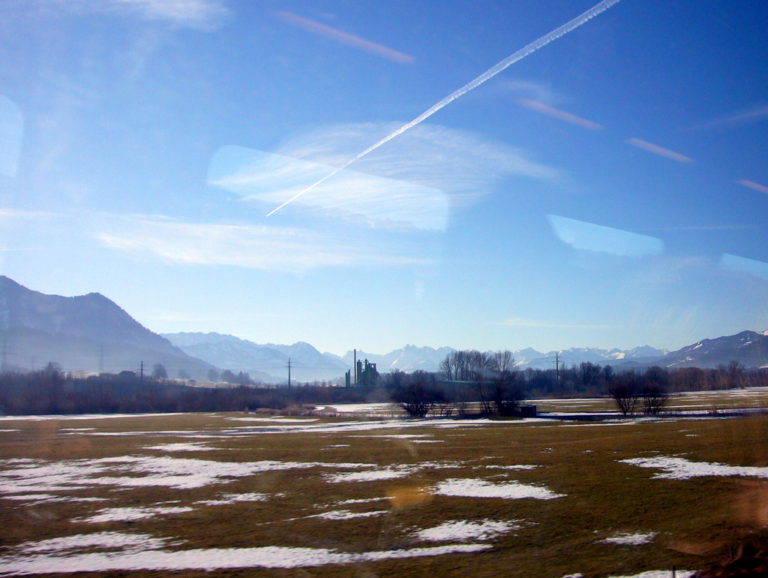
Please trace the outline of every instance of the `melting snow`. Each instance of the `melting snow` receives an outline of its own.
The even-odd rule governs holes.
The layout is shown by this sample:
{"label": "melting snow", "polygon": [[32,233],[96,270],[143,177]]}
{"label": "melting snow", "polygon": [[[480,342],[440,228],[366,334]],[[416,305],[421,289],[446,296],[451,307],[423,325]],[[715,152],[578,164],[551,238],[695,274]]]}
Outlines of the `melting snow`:
{"label": "melting snow", "polygon": [[453,521],[444,523],[435,527],[421,530],[414,534],[418,539],[426,541],[455,541],[478,540],[485,541],[493,538],[496,536],[519,528],[518,522],[490,521],[475,522],[459,521]]}
{"label": "melting snow", "polygon": [[564,495],[555,493],[545,488],[517,482],[509,482],[496,484],[477,479],[450,479],[437,484],[434,494],[449,496],[485,498],[493,498],[516,499],[530,498],[546,500],[564,497]]}
{"label": "melting snow", "polygon": [[520,470],[530,470],[535,469],[539,466],[535,465],[486,465],[484,466],[475,466],[475,469],[479,469],[481,468],[486,469],[509,470],[517,471]]}
{"label": "melting snow", "polygon": [[736,466],[704,462],[692,462],[683,458],[658,456],[647,458],[637,458],[621,460],[621,462],[645,468],[660,469],[665,472],[656,474],[652,477],[659,479],[676,479],[680,480],[706,476],[738,476],[768,478],[768,467]]}
{"label": "melting snow", "polygon": [[385,501],[389,499],[385,497],[378,497],[380,498],[356,499],[350,499],[342,501],[336,503],[336,505],[341,506],[356,504],[377,502],[378,501]]}
{"label": "melting snow", "polygon": [[327,406],[323,409],[330,410],[334,410],[339,413],[378,413],[384,411],[391,411],[394,405],[387,403],[370,403],[368,404],[339,404],[332,406]]}
{"label": "melting snow", "polygon": [[404,439],[427,438],[431,438],[433,434],[382,434],[380,435],[354,436],[351,437],[366,438],[387,438]]}
{"label": "melting snow", "polygon": [[74,550],[90,548],[119,549],[125,551],[133,551],[140,552],[146,550],[155,550],[166,546],[166,540],[155,538],[147,534],[129,534],[117,532],[102,532],[90,534],[81,534],[65,537],[56,538],[35,542],[26,542],[17,546],[18,550],[25,554],[48,553],[64,553]]}
{"label": "melting snow", "polygon": [[609,537],[600,542],[619,545],[628,545],[633,546],[642,545],[651,542],[657,534],[656,532],[651,532],[647,533],[624,533]]}
{"label": "melting snow", "polygon": [[269,495],[261,493],[246,493],[242,494],[225,494],[220,498],[216,500],[208,500],[195,502],[198,504],[213,506],[223,505],[227,505],[239,502],[260,501],[266,501],[269,497]]}
{"label": "melting snow", "polygon": [[368,512],[352,512],[348,510],[335,510],[311,516],[312,517],[330,520],[345,520],[349,519],[373,517],[383,515],[389,513],[389,512],[385,510]]}
{"label": "melting snow", "polygon": [[102,502],[108,500],[104,498],[68,496],[57,496],[52,494],[40,493],[31,493],[27,494],[21,494],[1,496],[0,497],[10,500],[29,501],[37,501],[41,503],[56,502]]}
{"label": "melting snow", "polygon": [[393,559],[405,559],[417,557],[439,556],[455,553],[473,553],[491,548],[484,544],[453,544],[444,546],[398,550],[351,553],[315,548],[294,548],[273,546],[249,548],[196,549],[175,551],[166,551],[146,548],[142,551],[131,550],[122,552],[100,553],[83,553],[65,556],[55,553],[45,555],[14,557],[6,557],[0,560],[0,574],[24,575],[54,572],[97,572],[143,570],[171,571],[176,570],[208,570],[257,567],[268,568],[295,568],[336,564],[353,564]]}
{"label": "melting snow", "polygon": [[356,482],[367,481],[374,481],[394,479],[405,477],[414,472],[417,469],[409,466],[392,466],[373,470],[333,474],[329,474],[325,476],[326,481],[330,483]]}
{"label": "melting snow", "polygon": [[232,418],[226,418],[230,421],[245,421],[247,422],[251,421],[266,422],[289,423],[307,423],[320,421],[318,418],[297,418],[275,417],[234,417]]}
{"label": "melting snow", "polygon": [[[91,460],[72,460],[56,462],[34,461],[0,461],[0,465],[12,464],[17,467],[0,472],[0,493],[15,494],[34,492],[47,492],[85,489],[90,485],[108,485],[129,487],[164,486],[179,489],[191,489],[219,483],[228,483],[233,479],[270,471],[313,468],[318,467],[351,469],[356,468],[373,468],[375,464],[265,461],[249,462],[225,462],[173,457],[124,456]],[[123,474],[115,476],[108,474]]]}
{"label": "melting snow", "polygon": [[154,446],[146,446],[142,449],[163,451],[167,452],[182,451],[209,451],[215,449],[204,445],[204,442],[190,442],[188,443],[174,443],[162,444]]}
{"label": "melting snow", "polygon": [[155,516],[189,512],[194,510],[190,507],[124,507],[120,508],[110,508],[102,510],[93,516],[72,520],[76,522],[99,523],[121,521],[132,521],[155,517]]}

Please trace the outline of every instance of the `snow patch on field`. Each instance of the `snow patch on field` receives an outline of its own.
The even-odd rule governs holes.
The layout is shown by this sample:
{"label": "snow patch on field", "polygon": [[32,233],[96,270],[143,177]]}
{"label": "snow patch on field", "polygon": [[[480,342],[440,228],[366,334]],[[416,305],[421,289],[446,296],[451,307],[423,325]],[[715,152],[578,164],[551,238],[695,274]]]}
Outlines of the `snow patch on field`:
{"label": "snow patch on field", "polygon": [[369,403],[367,404],[339,404],[332,406],[327,406],[322,409],[329,410],[334,410],[338,413],[358,414],[359,413],[378,413],[391,411],[397,407],[395,405],[387,403]]}
{"label": "snow patch on field", "polygon": [[376,497],[378,498],[355,499],[351,499],[340,501],[335,504],[338,506],[343,506],[356,504],[369,503],[380,501],[386,501],[389,499],[386,497]]}
{"label": "snow patch on field", "polygon": [[332,483],[358,482],[388,480],[406,477],[414,472],[417,468],[406,466],[392,466],[388,467],[357,472],[350,472],[334,474],[327,474],[325,478],[327,482]]}
{"label": "snow patch on field", "polygon": [[389,513],[389,512],[385,510],[366,512],[354,512],[347,510],[334,510],[315,515],[309,517],[319,518],[329,520],[345,520],[359,518],[375,517]]}
{"label": "snow patch on field", "polygon": [[214,449],[204,444],[204,442],[191,442],[185,443],[182,442],[178,443],[174,443],[162,444],[154,446],[145,446],[143,449],[168,452],[191,451],[210,451]]}
{"label": "snow patch on field", "polygon": [[650,543],[657,534],[656,532],[649,532],[647,533],[623,533],[612,536],[601,541],[601,542],[610,544],[621,545],[636,546]]}
{"label": "snow patch on field", "polygon": [[[237,568],[295,568],[319,566],[334,564],[355,564],[385,560],[448,555],[455,553],[473,553],[491,548],[485,544],[456,544],[434,547],[352,553],[316,548],[297,548],[273,546],[246,548],[222,548],[164,551],[141,535],[133,535],[138,538],[136,545],[128,540],[128,549],[123,551],[82,553],[64,553],[59,550],[52,551],[49,543],[47,554],[6,557],[0,560],[0,574],[26,575],[43,573],[100,572],[142,570],[173,571],[188,570],[217,570]],[[89,539],[81,536],[56,539],[58,540],[72,540],[65,550],[85,547],[81,544]],[[148,540],[142,544],[137,543],[142,539]]]}
{"label": "snow patch on field", "polygon": [[433,437],[432,434],[382,434],[378,435],[371,435],[351,436],[358,438],[382,438],[401,439],[405,439],[409,440],[419,438],[429,438]]}
{"label": "snow patch on field", "polygon": [[226,505],[241,502],[265,501],[271,497],[267,494],[261,493],[244,493],[242,494],[223,494],[220,499],[199,501],[195,503],[198,504],[212,506]]}
{"label": "snow patch on field", "polygon": [[113,550],[118,549],[124,552],[129,551],[140,552],[146,550],[155,550],[166,546],[167,539],[159,539],[147,534],[129,534],[117,532],[102,532],[90,534],[81,534],[65,537],[56,538],[34,542],[26,542],[17,546],[18,550],[25,554],[52,553],[61,554],[83,549],[98,548]]}
{"label": "snow patch on field", "polygon": [[193,511],[192,507],[123,507],[121,508],[110,508],[102,510],[98,513],[92,516],[73,520],[75,522],[98,523],[113,522],[132,521],[156,517],[164,515],[182,513]]}
{"label": "snow patch on field", "polygon": [[306,469],[318,467],[350,469],[373,468],[375,464],[343,463],[262,461],[252,462],[229,462],[169,457],[129,456],[89,460],[69,460],[54,462],[38,460],[17,461],[10,460],[0,461],[0,467],[10,465],[11,469],[0,471],[0,494],[21,494],[35,492],[47,492],[81,490],[94,485],[132,487],[161,486],[179,489],[193,489],[215,484],[228,483],[235,479],[270,471]]}
{"label": "snow patch on field", "polygon": [[662,469],[663,473],[657,473],[653,477],[657,479],[674,479],[681,480],[709,476],[719,476],[723,477],[736,476],[768,478],[768,467],[738,466],[732,466],[723,464],[703,462],[693,462],[684,458],[674,457],[657,456],[648,458],[636,458],[620,460],[620,462],[645,468]]}
{"label": "snow patch on field", "polygon": [[434,494],[448,496],[484,498],[519,499],[529,498],[546,500],[564,497],[564,494],[557,494],[543,487],[515,482],[500,483],[496,484],[478,479],[450,479],[439,483],[435,489]]}
{"label": "snow patch on field", "polygon": [[42,493],[30,493],[28,494],[21,494],[1,496],[4,499],[22,501],[27,501],[43,503],[58,502],[102,502],[108,500],[105,498],[69,496],[57,496],[52,494]]}
{"label": "snow patch on field", "polygon": [[276,417],[234,417],[232,418],[226,418],[230,421],[239,421],[250,422],[254,421],[261,422],[284,423],[298,423],[296,424],[316,422],[320,420],[317,418],[298,418]]}
{"label": "snow patch on field", "polygon": [[500,521],[488,521],[479,522],[453,521],[444,523],[434,527],[418,531],[414,534],[417,539],[425,541],[461,541],[476,540],[485,541],[491,539],[500,534],[506,533],[519,528],[519,523],[515,521],[508,522]]}
{"label": "snow patch on field", "polygon": [[534,465],[487,465],[483,466],[475,466],[474,469],[486,469],[505,470],[518,471],[531,470],[535,469],[540,466]]}

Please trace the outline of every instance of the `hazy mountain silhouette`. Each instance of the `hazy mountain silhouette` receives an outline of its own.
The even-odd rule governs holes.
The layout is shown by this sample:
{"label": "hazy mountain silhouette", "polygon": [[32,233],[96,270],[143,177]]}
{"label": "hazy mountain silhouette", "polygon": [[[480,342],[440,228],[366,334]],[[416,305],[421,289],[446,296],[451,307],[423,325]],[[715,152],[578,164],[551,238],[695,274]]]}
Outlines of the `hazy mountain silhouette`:
{"label": "hazy mountain silhouette", "polygon": [[204,378],[211,366],[207,363],[191,357],[172,345],[169,341],[145,328],[111,300],[98,293],[72,297],[45,294],[31,290],[4,276],[0,276],[0,352],[4,368],[22,370],[39,369],[51,361],[59,363],[65,371],[138,371],[142,362],[148,375],[156,362],[164,365],[171,378],[183,372],[193,378]]}
{"label": "hazy mountain silhouette", "polygon": [[322,353],[308,343],[298,342],[291,345],[268,344],[259,344],[230,335],[215,333],[184,332],[180,333],[163,334],[172,343],[188,354],[204,360],[223,369],[229,369],[236,372],[245,371],[253,378],[270,383],[281,383],[287,381],[288,363],[290,359],[292,380],[301,381],[331,380],[342,377],[348,366],[337,356]]}
{"label": "hazy mountain silhouette", "polygon": [[[369,359],[368,361],[377,364],[377,369],[381,372],[387,372],[398,370],[409,372],[418,370],[429,371],[438,371],[440,362],[455,349],[448,347],[435,348],[427,346],[406,345],[406,346],[384,354],[371,353],[357,350],[357,360]],[[351,368],[354,358],[354,351],[348,351],[341,359]]]}
{"label": "hazy mountain silhouette", "polygon": [[[98,293],[72,297],[44,294],[24,287],[6,276],[0,276],[0,362],[4,368],[22,370],[39,369],[50,361],[58,362],[65,371],[137,371],[143,360],[145,372],[150,373],[154,364],[163,364],[171,378],[182,372],[192,378],[204,380],[212,367],[248,372],[252,378],[270,383],[286,382],[289,359],[293,378],[297,381],[337,380],[352,366],[353,352],[347,352],[343,357],[321,352],[308,343],[298,342],[291,345],[261,344],[219,333],[178,333],[161,336],[144,327],[111,300]],[[647,346],[627,350],[590,348],[575,348],[545,353],[529,348],[513,352],[519,368],[553,369],[556,357],[566,366],[587,362],[612,365],[619,369],[657,365],[669,368],[692,366],[710,368],[736,361],[746,367],[768,367],[768,335],[749,330],[734,335],[704,340],[670,353]],[[447,347],[436,348],[408,345],[385,354],[357,351],[357,358],[377,363],[380,373],[398,370],[410,372],[417,370],[438,371],[440,362],[454,349]]]}
{"label": "hazy mountain silhouette", "polygon": [[726,365],[731,361],[736,361],[747,368],[768,366],[768,335],[750,331],[744,331],[734,335],[703,340],[670,353],[662,358],[659,364],[669,368],[682,367],[716,368],[720,365]]}

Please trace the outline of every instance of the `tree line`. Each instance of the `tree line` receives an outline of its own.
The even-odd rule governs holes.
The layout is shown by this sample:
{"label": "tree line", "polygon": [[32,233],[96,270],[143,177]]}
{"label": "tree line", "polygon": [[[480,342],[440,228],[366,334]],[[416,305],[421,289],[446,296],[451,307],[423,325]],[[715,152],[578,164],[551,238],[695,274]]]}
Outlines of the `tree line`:
{"label": "tree line", "polygon": [[722,390],[736,388],[768,386],[768,368],[748,370],[735,361],[714,369],[686,368],[669,369],[658,367],[617,370],[612,366],[585,362],[570,367],[545,370],[529,368],[522,370],[516,368],[511,352],[503,351],[492,353],[469,350],[453,352],[444,359],[437,373],[416,372],[409,374],[394,372],[384,380],[384,386],[389,388],[391,399],[412,417],[423,417],[431,412],[444,415],[474,413],[485,415],[513,416],[522,414],[521,401],[525,399],[556,397],[611,397],[622,414],[627,415],[638,413],[657,416],[664,409],[669,394],[674,392]]}
{"label": "tree line", "polygon": [[130,371],[113,374],[106,373],[87,377],[77,377],[61,372],[55,364],[50,363],[44,370],[29,372],[0,372],[0,415],[44,415],[102,413],[150,413],[254,410],[260,408],[282,410],[290,407],[311,404],[357,403],[366,401],[365,393],[357,390],[334,387],[273,388],[244,385],[234,385],[226,387],[201,387],[150,376],[142,376]]}
{"label": "tree line", "polygon": [[295,405],[373,402],[394,402],[410,416],[477,414],[507,416],[521,415],[523,399],[555,397],[611,396],[622,413],[660,413],[670,392],[698,391],[763,386],[768,386],[768,369],[746,370],[736,362],[714,369],[683,368],[667,369],[658,367],[618,371],[609,365],[603,366],[586,362],[572,367],[546,370],[517,368],[510,351],[488,352],[466,350],[452,352],[442,362],[438,372],[415,371],[411,372],[396,371],[378,376],[376,383],[347,388],[315,385],[290,388],[255,386],[247,374],[231,374],[229,387],[194,386],[165,379],[159,370],[146,377],[129,372],[80,377],[64,373],[54,362],[41,371],[0,373],[0,415],[38,414],[120,413],[209,411],[238,411],[261,408],[282,409]]}

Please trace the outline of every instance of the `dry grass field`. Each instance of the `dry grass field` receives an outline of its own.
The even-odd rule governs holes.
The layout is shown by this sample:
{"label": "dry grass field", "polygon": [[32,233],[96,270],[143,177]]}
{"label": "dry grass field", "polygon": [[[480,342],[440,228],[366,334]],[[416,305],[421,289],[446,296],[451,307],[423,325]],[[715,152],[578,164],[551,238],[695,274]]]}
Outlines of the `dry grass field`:
{"label": "dry grass field", "polygon": [[[234,414],[186,414],[182,415],[0,420],[0,575],[90,572],[113,576],[153,576],[177,573],[186,576],[390,576],[633,576],[648,571],[695,570],[727,555],[741,539],[765,539],[768,520],[768,418],[635,420],[588,423],[550,421],[434,420],[421,421],[275,417]],[[706,399],[724,408],[728,394]]]}

